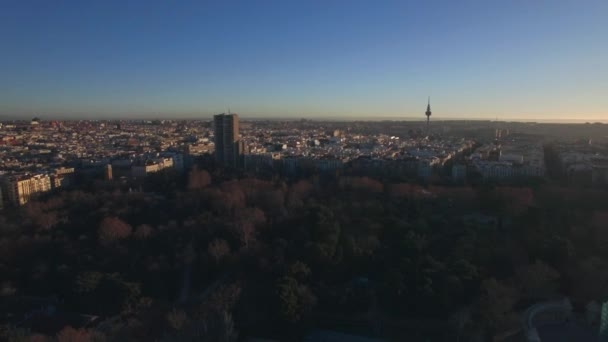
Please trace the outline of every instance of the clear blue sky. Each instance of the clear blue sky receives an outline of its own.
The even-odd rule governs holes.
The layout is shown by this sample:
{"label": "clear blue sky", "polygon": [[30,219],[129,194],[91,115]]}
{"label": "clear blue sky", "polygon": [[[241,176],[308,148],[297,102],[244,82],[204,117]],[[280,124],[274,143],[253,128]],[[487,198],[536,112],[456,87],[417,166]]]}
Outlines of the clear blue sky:
{"label": "clear blue sky", "polygon": [[130,1],[4,0],[0,2],[0,115],[95,117],[161,116],[166,117],[204,117],[230,108],[244,117],[353,117],[422,116],[430,94],[435,118],[477,117],[482,118],[589,119],[608,120],[608,0],[409,1],[308,0],[186,1],[152,0]]}

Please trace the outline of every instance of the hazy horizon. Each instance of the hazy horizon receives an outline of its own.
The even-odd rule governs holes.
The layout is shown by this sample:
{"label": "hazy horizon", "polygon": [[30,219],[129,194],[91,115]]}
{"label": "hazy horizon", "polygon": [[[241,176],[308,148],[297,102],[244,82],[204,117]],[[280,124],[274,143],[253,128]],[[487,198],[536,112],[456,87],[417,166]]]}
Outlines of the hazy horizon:
{"label": "hazy horizon", "polygon": [[365,118],[386,117],[423,118],[427,96],[431,96],[433,118],[454,119],[558,121],[608,121],[608,45],[603,43],[608,33],[608,1],[592,0],[582,4],[570,1],[535,2],[523,1],[496,2],[468,1],[401,2],[393,1],[377,3],[356,1],[171,3],[153,0],[92,2],[9,1],[0,5],[0,37],[4,43],[0,68],[0,116],[88,118],[130,116],[156,116],[190,118],[231,110],[252,117],[292,118],[309,117]]}
{"label": "hazy horizon", "polygon": [[[151,115],[118,115],[114,116],[102,115],[88,115],[84,116],[72,115],[67,116],[57,115],[35,115],[28,117],[5,115],[0,115],[0,121],[28,121],[36,117],[46,121],[59,120],[71,121],[88,120],[96,121],[133,120],[212,120],[213,115],[223,113],[219,112],[217,113],[186,116],[178,116],[165,114]],[[294,121],[303,119],[322,122],[327,121],[374,121],[417,122],[426,123],[426,117],[416,116],[309,116],[254,116],[238,113],[233,114],[238,114],[242,121],[260,121],[264,120],[275,121]],[[431,122],[472,121],[507,122],[536,123],[573,124],[598,123],[608,124],[608,120],[598,119],[546,119],[532,118],[468,117],[451,117],[431,116]]]}

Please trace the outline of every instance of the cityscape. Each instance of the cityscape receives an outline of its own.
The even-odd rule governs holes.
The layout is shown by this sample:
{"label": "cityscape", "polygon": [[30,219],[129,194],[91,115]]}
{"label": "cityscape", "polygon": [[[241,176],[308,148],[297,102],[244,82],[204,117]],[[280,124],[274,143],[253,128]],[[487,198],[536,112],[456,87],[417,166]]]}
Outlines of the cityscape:
{"label": "cityscape", "polygon": [[[278,180],[292,184],[286,198],[272,199],[273,191],[253,200],[254,206],[270,206],[270,212],[246,213],[239,209],[237,217],[265,221],[274,215],[285,216],[275,210],[287,210],[297,191],[309,192],[319,186],[327,186],[373,194],[385,192],[391,196],[405,196],[411,200],[440,204],[446,199],[451,208],[456,200],[468,204],[447,216],[466,227],[513,229],[514,219],[523,213],[538,210],[533,198],[542,186],[563,190],[572,188],[605,198],[608,187],[608,127],[600,123],[572,124],[553,124],[489,121],[433,121],[430,102],[420,121],[322,121],[305,119],[285,121],[279,120],[241,120],[236,113],[218,114],[207,120],[102,120],[47,121],[35,118],[30,121],[5,121],[0,125],[1,195],[5,223],[9,224],[16,210],[29,216],[35,231],[48,231],[62,225],[60,214],[52,208],[53,198],[84,189],[95,192],[118,191],[128,196],[140,196],[145,201],[167,202],[167,192],[180,191],[179,179],[186,179],[186,189],[198,191],[221,179],[257,180],[263,184],[241,185],[247,187],[275,187],[272,183]],[[563,333],[551,323],[538,328],[530,323],[534,315],[550,315],[551,320],[573,314],[571,302],[565,298],[536,304],[520,314],[527,324],[511,324],[506,334],[517,340],[527,336],[528,341],[540,340],[539,329],[544,337]],[[567,336],[595,338],[593,322],[599,322],[600,302],[586,305],[586,322],[560,328],[571,330]],[[328,330],[314,330],[306,340],[377,340],[370,338]],[[511,209],[489,210],[471,198],[481,196],[487,186],[495,187],[494,200]],[[100,230],[106,224],[110,227],[107,239],[121,239],[120,226],[131,227],[114,216],[102,220]],[[231,249],[224,240],[214,240],[207,251],[215,258]],[[83,325],[100,329],[107,323],[100,312]],[[402,324],[393,322],[393,326],[378,330],[393,340],[408,337],[390,330]],[[153,225],[142,224],[133,232],[134,236],[148,236],[154,233]],[[605,211],[594,211],[589,222],[605,223]],[[237,234],[245,249],[254,237],[243,231]],[[169,227],[157,226],[158,231],[175,225],[187,227],[194,222],[169,220]],[[533,264],[534,272],[550,272],[545,264]],[[62,317],[54,314],[31,313],[47,320]],[[444,336],[422,328],[414,334]],[[230,200],[221,196],[207,199],[224,202]],[[55,299],[46,299],[46,303],[55,309]],[[33,328],[45,330],[33,321]],[[173,184],[170,190],[162,189],[168,184]],[[356,281],[371,281],[366,277]]]}
{"label": "cityscape", "polygon": [[390,342],[608,342],[608,43],[608,1],[506,1],[243,1],[8,1],[0,5],[0,342]]}
{"label": "cityscape", "polygon": [[[137,183],[150,174],[169,169],[184,172],[200,159],[214,160],[214,164],[258,176],[276,173],[289,177],[317,174],[343,174],[392,177],[396,180],[410,180],[446,184],[462,184],[476,180],[491,180],[509,183],[528,182],[545,178],[547,171],[545,151],[549,142],[557,160],[552,173],[577,184],[603,186],[608,185],[608,151],[604,125],[597,123],[574,125],[570,137],[559,136],[563,125],[551,124],[486,121],[443,121],[430,123],[431,109],[430,102],[425,113],[427,120],[425,124],[413,121],[357,122],[314,121],[305,119],[292,121],[268,120],[240,121],[238,114],[217,114],[211,120],[139,120],[43,121],[35,117],[30,122],[14,121],[1,123],[0,130],[4,202],[8,205],[18,206],[26,204],[30,197],[72,184],[76,175],[93,178],[103,174],[106,180],[118,180]],[[546,130],[547,134],[539,134],[538,130]]]}

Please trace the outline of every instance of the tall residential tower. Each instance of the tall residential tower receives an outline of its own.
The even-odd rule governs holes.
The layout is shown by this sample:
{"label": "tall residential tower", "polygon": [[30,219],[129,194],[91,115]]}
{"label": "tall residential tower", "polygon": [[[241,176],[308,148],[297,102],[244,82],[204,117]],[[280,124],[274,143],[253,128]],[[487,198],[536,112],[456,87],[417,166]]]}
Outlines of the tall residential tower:
{"label": "tall residential tower", "polygon": [[239,165],[239,158],[242,153],[242,145],[239,136],[239,118],[237,114],[219,114],[214,116],[215,155],[217,163],[224,166],[235,167]]}

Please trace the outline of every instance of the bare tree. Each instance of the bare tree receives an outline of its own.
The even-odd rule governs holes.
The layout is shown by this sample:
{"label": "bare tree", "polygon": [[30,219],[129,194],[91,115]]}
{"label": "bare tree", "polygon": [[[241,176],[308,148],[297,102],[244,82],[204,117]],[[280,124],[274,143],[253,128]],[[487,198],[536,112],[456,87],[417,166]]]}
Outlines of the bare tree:
{"label": "bare tree", "polygon": [[211,177],[209,173],[205,170],[199,170],[196,166],[189,172],[188,179],[188,189],[192,190],[206,188],[211,182]]}
{"label": "bare tree", "polygon": [[57,342],[93,342],[92,337],[90,333],[86,330],[82,329],[75,329],[70,326],[67,326],[60,331],[57,336]]}
{"label": "bare tree", "polygon": [[99,238],[102,242],[106,243],[124,239],[130,237],[132,231],[132,227],[128,224],[120,219],[116,217],[106,217],[101,223],[99,229]]}
{"label": "bare tree", "polygon": [[241,242],[244,248],[248,248],[255,240],[256,231],[253,223],[248,221],[240,221],[235,224],[234,229],[236,235]]}

